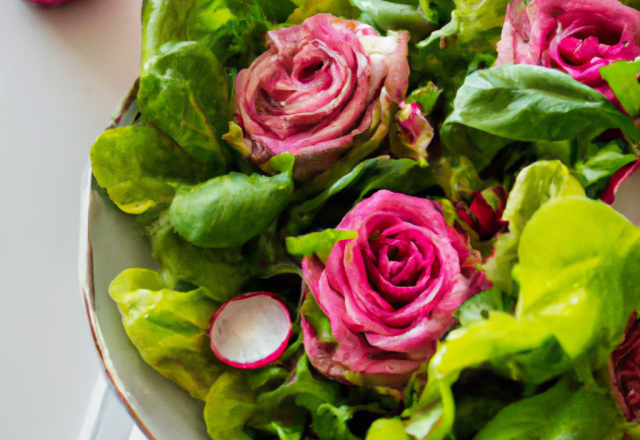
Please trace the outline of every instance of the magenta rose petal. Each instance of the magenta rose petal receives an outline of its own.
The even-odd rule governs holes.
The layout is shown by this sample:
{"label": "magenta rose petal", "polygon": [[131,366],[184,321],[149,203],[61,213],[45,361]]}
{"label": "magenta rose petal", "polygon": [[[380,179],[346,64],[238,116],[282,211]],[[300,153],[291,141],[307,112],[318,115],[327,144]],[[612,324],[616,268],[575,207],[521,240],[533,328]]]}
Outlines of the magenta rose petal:
{"label": "magenta rose petal", "polygon": [[[358,142],[363,143],[374,139],[374,148],[386,134],[392,113],[391,106],[399,104],[404,98],[408,84],[409,71],[408,56],[408,33],[403,31],[382,37],[370,26],[355,21],[343,20],[327,14],[317,14],[305,20],[302,24],[267,32],[268,51],[257,58],[249,68],[241,71],[235,80],[235,94],[236,123],[224,138],[231,145],[260,165],[273,156],[288,151],[296,156],[294,176],[297,180],[305,180],[325,171]],[[236,134],[242,130],[242,138]]]}
{"label": "magenta rose petal", "polygon": [[320,372],[338,380],[347,381],[353,371],[372,383],[401,388],[412,372],[433,355],[437,341],[456,321],[451,314],[469,297],[491,286],[469,263],[476,261],[468,257],[477,255],[468,248],[467,239],[445,224],[441,208],[436,202],[381,190],[358,204],[344,218],[337,229],[356,230],[356,239],[336,242],[324,266],[316,256],[303,259],[304,278],[312,294],[329,319],[336,343],[322,345],[309,325],[303,324],[304,342],[311,361]]}
{"label": "magenta rose petal", "polygon": [[608,84],[599,73],[600,68],[620,60],[632,61],[640,55],[640,11],[624,5],[616,0],[535,0],[527,2],[516,0],[508,4],[501,40],[498,44],[498,58],[495,65],[509,63],[539,65],[560,70],[570,75],[578,81],[598,91],[623,110]]}

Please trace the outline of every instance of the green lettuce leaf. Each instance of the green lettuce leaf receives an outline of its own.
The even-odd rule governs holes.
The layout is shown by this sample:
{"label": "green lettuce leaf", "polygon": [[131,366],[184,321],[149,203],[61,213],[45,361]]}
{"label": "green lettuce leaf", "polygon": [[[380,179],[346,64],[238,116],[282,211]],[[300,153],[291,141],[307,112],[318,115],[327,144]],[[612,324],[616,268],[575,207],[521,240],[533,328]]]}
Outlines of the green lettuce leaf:
{"label": "green lettuce leaf", "polygon": [[624,433],[623,427],[624,421],[623,415],[610,390],[593,385],[582,384],[569,378],[563,378],[552,388],[536,396],[516,402],[502,410],[474,439],[483,440],[537,439],[542,440],[570,439],[591,440],[620,440]]}
{"label": "green lettuce leaf", "polygon": [[215,56],[203,44],[194,42],[180,42],[167,44],[160,48],[155,56],[149,59],[143,67],[138,95],[138,102],[145,120],[151,122],[170,136],[183,148],[197,160],[210,165],[213,175],[226,173],[229,152],[227,145],[219,139],[227,130],[230,117],[229,100],[226,74]]}
{"label": "green lettuce leaf", "polygon": [[502,218],[509,222],[509,232],[499,236],[494,246],[495,250],[493,257],[488,260],[484,266],[488,278],[503,291],[509,293],[513,292],[512,269],[518,261],[518,247],[521,234],[530,218],[545,203],[556,198],[574,195],[584,195],[585,193],[579,182],[572,176],[567,167],[558,161],[539,161],[522,170],[518,175],[515,184],[510,192]]}
{"label": "green lettuce leaf", "polygon": [[640,143],[640,131],[627,116],[622,113],[600,93],[576,81],[567,74],[551,69],[523,64],[519,65],[504,65],[476,72],[468,77],[458,92],[454,104],[454,111],[447,119],[441,129],[442,142],[450,153],[467,155],[479,171],[485,168],[501,149],[513,141],[533,142],[540,141],[561,141],[577,138],[587,142],[607,129],[619,128],[632,143]]}
{"label": "green lettuce leaf", "polygon": [[175,285],[178,281],[182,281],[205,288],[212,299],[221,303],[242,293],[241,287],[251,278],[251,269],[247,267],[240,248],[220,249],[207,249],[195,246],[182,238],[174,231],[167,212],[163,211],[158,219],[145,227],[145,231],[150,237],[153,250],[152,256],[159,261],[163,277],[168,285]]}
{"label": "green lettuce leaf", "polygon": [[204,412],[209,434],[214,440],[243,439],[252,438],[245,433],[250,428],[275,434],[282,433],[285,439],[302,435],[308,417],[317,417],[319,408],[324,404],[340,405],[344,400],[341,394],[339,384],[326,380],[319,380],[314,377],[309,369],[310,365],[306,355],[302,355],[298,360],[293,370],[289,373],[283,366],[272,366],[265,369],[246,371],[233,370],[221,375],[213,385],[207,397]]}
{"label": "green lettuce leaf", "polygon": [[296,25],[301,23],[306,19],[316,14],[325,13],[331,14],[337,17],[341,17],[347,19],[358,19],[360,15],[360,10],[352,4],[351,0],[293,0],[299,6],[289,17],[286,23]]}
{"label": "green lettuce leaf", "polygon": [[495,47],[500,38],[503,23],[506,12],[507,0],[486,1],[482,0],[462,0],[446,1],[419,0],[428,20],[434,23],[448,23],[440,29],[430,34],[428,38],[415,45],[410,47],[411,82],[415,85],[425,81],[432,81],[443,90],[443,106],[445,115],[451,112],[454,99],[457,91],[463,83],[466,76],[481,68],[491,67],[497,56]]}
{"label": "green lettuce leaf", "polygon": [[640,111],[640,85],[638,82],[638,74],[640,74],[640,57],[634,61],[617,61],[609,65],[601,67],[599,71],[602,77],[606,80],[623,107],[630,116],[636,116]]}
{"label": "green lettuce leaf", "polygon": [[300,313],[312,327],[318,339],[322,343],[328,343],[337,344],[337,342],[332,331],[330,320],[318,304],[314,296],[308,293],[305,297],[301,307],[300,308]]}
{"label": "green lettuce leaf", "polygon": [[366,440],[410,440],[410,438],[404,429],[404,426],[402,422],[399,418],[384,419],[382,418],[375,421],[367,433]]}
{"label": "green lettuce leaf", "polygon": [[106,188],[110,197],[119,208],[130,214],[139,214],[161,203],[171,202],[175,194],[174,186],[180,183],[195,183],[202,174],[202,169],[168,137],[155,128],[131,126],[107,130],[97,139],[91,150],[92,170],[100,186]]}
{"label": "green lettuce leaf", "polygon": [[136,347],[145,361],[164,376],[169,378],[197,399],[204,400],[212,384],[224,371],[226,367],[216,358],[211,349],[208,332],[211,320],[219,305],[203,287],[186,293],[167,289],[159,273],[145,269],[127,269],[112,282],[109,289],[111,297],[118,303],[125,329],[130,340]]}
{"label": "green lettuce leaf", "polygon": [[282,23],[286,22],[288,17],[292,14],[297,7],[295,3],[289,0],[260,0],[259,3],[266,18],[273,23]]}
{"label": "green lettuce leaf", "polygon": [[454,409],[450,389],[462,370],[490,362],[495,369],[515,379],[531,383],[542,383],[573,368],[584,378],[605,365],[611,352],[621,342],[630,314],[640,307],[640,273],[635,269],[640,263],[640,230],[604,203],[581,197],[572,196],[553,199],[543,205],[529,220],[522,234],[518,251],[519,259],[518,271],[521,288],[515,316],[493,311],[487,319],[451,332],[430,363],[428,384],[417,405],[407,411],[407,432],[419,438],[442,439],[451,429]]}
{"label": "green lettuce leaf", "polygon": [[599,148],[597,153],[584,162],[577,162],[576,169],[577,176],[586,190],[589,196],[597,197],[604,189],[615,172],[626,165],[636,161],[637,157],[635,153],[624,153],[627,149],[626,143],[619,139],[616,139]]}
{"label": "green lettuce leaf", "polygon": [[259,234],[271,224],[288,204],[293,192],[292,172],[294,159],[290,153],[284,153],[269,160],[268,166],[281,172],[273,178],[256,174],[249,176],[235,172],[215,178],[195,186],[180,186],[169,210],[170,219],[177,232],[188,241],[198,246],[210,248],[226,248],[240,246]]}
{"label": "green lettuce leaf", "polygon": [[[362,12],[358,19],[360,21],[369,24],[375,28],[383,35],[388,31],[406,30],[410,32],[410,42],[414,43],[423,39],[436,28],[437,21],[439,17],[435,15],[435,23],[430,22],[420,6],[419,0],[404,0],[400,2],[396,1],[380,0],[352,0],[352,3]],[[434,19],[433,13],[429,18]]]}
{"label": "green lettuce leaf", "polygon": [[342,240],[355,239],[356,235],[356,231],[349,231],[330,229],[326,229],[321,232],[317,232],[298,237],[286,237],[286,243],[287,251],[291,254],[300,257],[316,254],[325,263],[335,243]]}
{"label": "green lettuce leaf", "polygon": [[219,62],[224,66],[247,67],[256,55],[264,51],[264,43],[261,36],[269,28],[257,0],[203,0],[185,1],[163,0],[145,0],[143,4],[142,17],[143,24],[142,61],[143,68],[148,60],[159,53],[160,49],[167,43],[173,42],[192,41],[199,42],[212,51]]}

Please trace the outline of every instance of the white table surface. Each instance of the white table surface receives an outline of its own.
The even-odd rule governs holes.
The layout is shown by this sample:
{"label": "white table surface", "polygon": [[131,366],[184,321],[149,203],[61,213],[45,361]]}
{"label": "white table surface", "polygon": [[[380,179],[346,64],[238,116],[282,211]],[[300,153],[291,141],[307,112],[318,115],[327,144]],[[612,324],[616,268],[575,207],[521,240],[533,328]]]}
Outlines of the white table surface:
{"label": "white table surface", "polygon": [[58,7],[40,7],[22,0],[2,0],[0,6],[0,438],[10,440],[75,440],[79,436],[92,390],[100,368],[79,292],[77,262],[80,178],[92,143],[108,124],[111,114],[137,76],[140,54],[140,0],[75,0]]}

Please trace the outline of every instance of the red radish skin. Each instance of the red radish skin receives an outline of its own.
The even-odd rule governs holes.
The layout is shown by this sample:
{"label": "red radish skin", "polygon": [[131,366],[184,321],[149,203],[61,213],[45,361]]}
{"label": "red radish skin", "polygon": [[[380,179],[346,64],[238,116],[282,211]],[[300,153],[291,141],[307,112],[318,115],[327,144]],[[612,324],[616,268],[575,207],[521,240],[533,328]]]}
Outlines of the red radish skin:
{"label": "red radish skin", "polygon": [[[251,369],[263,367],[277,360],[286,349],[291,332],[291,321],[289,313],[283,302],[275,294],[268,292],[255,292],[245,294],[224,303],[213,317],[210,333],[212,350],[219,359],[230,366],[241,369]],[[283,339],[277,346],[271,347],[261,339],[273,329],[274,323],[279,324],[278,332],[286,326],[286,331],[281,335]],[[242,323],[246,324],[243,329],[229,330],[228,326],[238,325]],[[269,314],[256,314],[255,311],[264,312],[265,307],[271,309]],[[245,361],[236,358],[248,353]],[[260,350],[270,352],[260,354]],[[237,318],[232,321],[228,318]],[[280,321],[272,321],[276,318]],[[271,321],[271,325],[266,321]]]}

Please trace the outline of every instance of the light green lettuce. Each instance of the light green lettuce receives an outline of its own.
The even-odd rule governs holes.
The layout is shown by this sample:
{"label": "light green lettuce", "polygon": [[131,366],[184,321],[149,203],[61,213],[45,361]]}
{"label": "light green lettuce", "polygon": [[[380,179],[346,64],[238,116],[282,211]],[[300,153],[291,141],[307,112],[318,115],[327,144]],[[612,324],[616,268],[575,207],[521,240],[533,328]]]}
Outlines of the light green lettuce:
{"label": "light green lettuce", "polygon": [[512,378],[530,383],[541,383],[574,369],[581,380],[588,381],[592,371],[605,365],[611,352],[621,342],[630,314],[640,307],[640,274],[637,270],[640,260],[640,230],[604,203],[576,196],[557,198],[546,203],[530,218],[522,233],[518,250],[519,262],[517,272],[521,287],[515,316],[500,312],[491,312],[487,319],[453,331],[439,349],[429,365],[429,382],[418,403],[407,411],[406,431],[418,438],[443,439],[451,429],[454,419],[454,407],[450,388],[463,369],[490,363],[495,370]]}
{"label": "light green lettuce", "polygon": [[145,361],[164,376],[169,378],[197,399],[204,400],[211,386],[226,368],[215,356],[211,350],[208,332],[211,320],[219,305],[203,287],[187,292],[176,291],[166,287],[159,273],[146,269],[126,269],[111,284],[109,290],[111,296],[117,303],[121,313],[124,327],[130,340],[136,347]]}
{"label": "light green lettuce", "polygon": [[509,232],[499,236],[494,246],[495,250],[493,257],[486,262],[485,267],[488,278],[497,286],[505,292],[509,293],[513,292],[513,282],[511,276],[512,269],[518,261],[518,247],[521,234],[530,218],[545,203],[556,198],[574,195],[584,195],[585,193],[581,185],[571,174],[567,167],[558,161],[539,161],[522,170],[518,175],[515,184],[510,192],[502,219],[509,222]]}
{"label": "light green lettuce", "polygon": [[175,185],[182,183],[194,183],[203,175],[202,168],[197,164],[168,137],[154,127],[130,126],[106,130],[96,141],[91,150],[92,171],[100,186],[106,188],[111,199],[122,210],[131,214],[139,214],[159,204],[170,202],[175,195]]}

